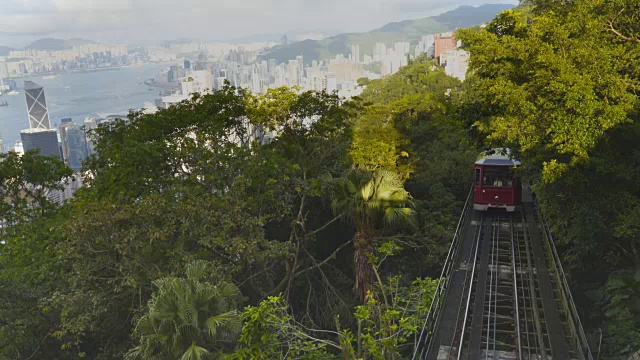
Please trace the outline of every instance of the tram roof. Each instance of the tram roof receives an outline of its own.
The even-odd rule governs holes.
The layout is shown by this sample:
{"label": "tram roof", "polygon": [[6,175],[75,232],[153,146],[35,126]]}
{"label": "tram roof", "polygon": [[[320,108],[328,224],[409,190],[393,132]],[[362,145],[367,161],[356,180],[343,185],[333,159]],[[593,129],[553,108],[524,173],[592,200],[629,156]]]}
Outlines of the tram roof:
{"label": "tram roof", "polygon": [[493,150],[486,152],[481,153],[475,163],[477,165],[507,166],[518,166],[522,164],[519,160],[511,158],[509,149],[493,149]]}

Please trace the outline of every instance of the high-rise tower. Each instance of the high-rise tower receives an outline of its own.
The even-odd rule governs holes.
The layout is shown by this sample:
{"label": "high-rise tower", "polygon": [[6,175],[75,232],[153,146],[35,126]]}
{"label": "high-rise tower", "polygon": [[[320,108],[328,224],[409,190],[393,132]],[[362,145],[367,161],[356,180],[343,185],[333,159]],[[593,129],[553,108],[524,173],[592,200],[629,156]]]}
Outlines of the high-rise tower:
{"label": "high-rise tower", "polygon": [[48,156],[52,156],[60,159],[61,157],[56,130],[50,128],[50,121],[43,87],[31,81],[24,81],[24,88],[29,119],[30,128],[20,132],[21,137],[24,148],[24,151],[38,149],[41,155]]}
{"label": "high-rise tower", "polygon": [[23,146],[25,152],[31,150],[39,150],[40,155],[54,157],[58,159],[61,159],[60,149],[58,143],[57,131],[53,129],[33,128],[20,131]]}
{"label": "high-rise tower", "polygon": [[352,56],[352,60],[356,63],[360,63],[360,49],[359,45],[352,45],[351,50]]}
{"label": "high-rise tower", "polygon": [[87,158],[88,154],[85,135],[80,126],[73,122],[71,118],[61,119],[60,131],[62,146],[63,159],[68,166],[75,171],[79,171],[82,166],[82,162]]}
{"label": "high-rise tower", "polygon": [[30,127],[32,129],[50,129],[50,124],[49,115],[46,103],[45,95],[43,87],[31,81],[24,81],[24,88],[29,119]]}

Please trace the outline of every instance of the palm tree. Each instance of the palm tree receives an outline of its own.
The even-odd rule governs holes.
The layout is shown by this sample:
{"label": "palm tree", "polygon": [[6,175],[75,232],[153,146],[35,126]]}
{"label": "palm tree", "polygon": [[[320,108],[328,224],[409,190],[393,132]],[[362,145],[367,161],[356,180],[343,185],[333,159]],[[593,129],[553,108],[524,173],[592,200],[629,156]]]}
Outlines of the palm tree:
{"label": "palm tree", "polygon": [[241,293],[236,286],[226,283],[213,284],[201,281],[207,270],[206,261],[198,261],[188,264],[185,278],[166,277],[153,282],[157,289],[149,301],[147,313],[138,321],[134,334],[139,340],[139,344],[128,352],[127,359],[178,359],[187,360],[220,358],[226,350],[232,350],[237,336],[241,329],[242,324],[236,308],[236,301]]}
{"label": "palm tree", "polygon": [[370,259],[373,249],[373,238],[381,228],[396,225],[413,225],[413,210],[408,206],[412,206],[410,194],[404,189],[402,182],[396,173],[386,170],[377,170],[371,174],[363,171],[352,171],[345,177],[330,180],[334,185],[332,197],[332,206],[334,213],[355,226],[354,249],[355,289],[364,303],[373,282],[374,271]]}

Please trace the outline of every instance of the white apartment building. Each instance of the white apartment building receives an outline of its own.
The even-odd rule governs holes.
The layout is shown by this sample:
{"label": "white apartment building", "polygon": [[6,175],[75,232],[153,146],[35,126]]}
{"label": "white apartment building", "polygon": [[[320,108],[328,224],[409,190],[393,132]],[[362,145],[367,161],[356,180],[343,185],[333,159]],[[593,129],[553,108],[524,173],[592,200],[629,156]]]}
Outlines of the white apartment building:
{"label": "white apartment building", "polygon": [[450,51],[443,52],[440,57],[440,65],[445,67],[445,73],[450,76],[457,78],[462,81],[464,81],[469,67],[469,52],[462,50],[448,50]]}

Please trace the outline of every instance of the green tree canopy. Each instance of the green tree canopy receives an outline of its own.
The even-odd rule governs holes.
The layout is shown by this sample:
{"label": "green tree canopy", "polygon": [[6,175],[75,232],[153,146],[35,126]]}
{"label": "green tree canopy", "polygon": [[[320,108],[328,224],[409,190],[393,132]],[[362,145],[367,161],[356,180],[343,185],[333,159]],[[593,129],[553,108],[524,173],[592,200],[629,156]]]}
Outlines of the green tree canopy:
{"label": "green tree canopy", "polygon": [[[543,176],[544,181],[554,181],[571,166],[586,161],[597,144],[607,131],[628,121],[630,112],[637,106],[637,98],[633,90],[637,85],[627,70],[638,59],[629,53],[630,46],[617,40],[606,28],[607,15],[594,10],[602,6],[601,0],[581,0],[554,5],[549,2],[533,2],[535,12],[531,13],[526,9],[509,11],[500,15],[484,29],[459,31],[457,35],[471,55],[470,73],[474,91],[489,110],[485,116],[477,120],[474,125],[487,135],[489,143],[509,146],[520,151],[530,160],[544,165]],[[554,10],[542,11],[540,6],[550,6]]]}

